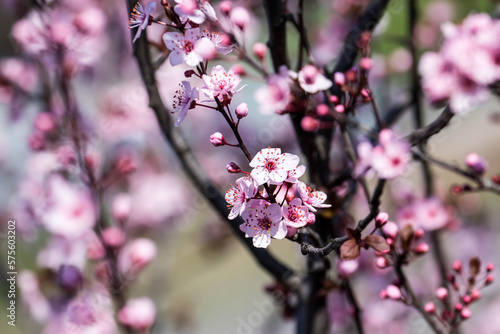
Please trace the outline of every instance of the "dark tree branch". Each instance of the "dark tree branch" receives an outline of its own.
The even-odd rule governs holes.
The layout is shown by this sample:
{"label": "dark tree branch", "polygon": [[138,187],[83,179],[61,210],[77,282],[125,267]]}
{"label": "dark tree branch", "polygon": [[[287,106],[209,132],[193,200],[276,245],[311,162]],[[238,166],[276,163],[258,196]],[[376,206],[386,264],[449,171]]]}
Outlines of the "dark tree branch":
{"label": "dark tree branch", "polygon": [[[214,184],[210,180],[207,174],[199,167],[200,165],[187,142],[178,129],[174,127],[169,115],[168,117],[169,112],[163,103],[159,93],[155,77],[154,69],[147,41],[146,31],[144,31],[142,36],[134,45],[134,53],[150,100],[149,105],[154,111],[163,136],[168,141],[178,157],[187,175],[190,179],[195,187],[199,190],[210,203],[215,210],[228,222],[231,228],[237,237],[263,268],[267,271],[279,281],[287,285],[290,289],[295,290],[299,284],[299,279],[294,272],[271,255],[267,250],[254,247],[251,239],[245,238],[239,229],[239,225],[244,222],[240,217],[231,221],[227,220],[227,209],[225,199]],[[128,8],[130,12],[135,4],[135,0],[127,0]]]}
{"label": "dark tree branch", "polygon": [[440,132],[444,128],[446,127],[454,115],[449,106],[447,106],[437,118],[431,123],[426,126],[420,128],[415,130],[406,137],[409,143],[413,146],[426,142],[430,137]]}

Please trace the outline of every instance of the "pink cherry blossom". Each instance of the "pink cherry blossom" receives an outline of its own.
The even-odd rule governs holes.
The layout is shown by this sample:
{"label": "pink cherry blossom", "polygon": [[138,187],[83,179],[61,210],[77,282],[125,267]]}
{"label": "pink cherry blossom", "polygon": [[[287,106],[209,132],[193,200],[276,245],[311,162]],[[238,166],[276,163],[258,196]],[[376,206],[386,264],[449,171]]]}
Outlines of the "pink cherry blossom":
{"label": "pink cherry blossom", "polygon": [[425,230],[432,230],[439,229],[444,227],[454,220],[454,215],[450,208],[445,206],[438,198],[428,198],[426,199],[419,199],[408,205],[400,209],[397,213],[397,217],[398,223],[402,226],[410,224],[416,228],[420,227]]}
{"label": "pink cherry blossom", "polygon": [[143,331],[149,328],[154,324],[156,316],[156,308],[153,302],[150,298],[144,297],[133,299],[128,301],[122,309],[118,312],[118,320],[123,324],[129,326],[134,329],[139,331]]}
{"label": "pink cherry blossom", "polygon": [[287,209],[283,213],[283,220],[286,225],[292,227],[299,228],[308,225],[309,215],[309,211],[307,207],[302,204],[302,200],[299,198],[294,198],[289,204]]}
{"label": "pink cherry blossom", "polygon": [[282,209],[280,205],[276,203],[270,204],[267,202],[262,202],[254,209],[248,208],[242,213],[242,217],[246,222],[240,225],[240,230],[244,232],[246,237],[253,237],[253,245],[258,248],[267,248],[271,241],[271,237],[278,239],[283,239],[287,233],[287,228],[282,219]]}
{"label": "pink cherry blossom", "polygon": [[292,71],[291,74],[293,78],[297,77],[299,84],[302,89],[308,93],[312,94],[329,89],[332,85],[332,82],[319,72],[319,71],[315,66],[311,65],[305,65],[296,76]]}
{"label": "pink cherry blossom", "polygon": [[163,36],[163,40],[166,46],[171,52],[169,56],[169,60],[172,66],[176,66],[184,62],[190,66],[195,66],[204,60],[203,55],[205,52],[196,47],[196,44],[202,39],[204,39],[203,43],[210,42],[208,38],[204,37],[200,39],[200,31],[198,27],[186,30],[184,34],[177,32],[166,32]]}
{"label": "pink cherry blossom", "polygon": [[177,90],[174,96],[173,109],[174,109],[173,113],[178,113],[178,117],[174,125],[179,126],[185,118],[187,114],[188,110],[193,109],[196,104],[196,101],[199,97],[199,90],[195,87],[191,88],[190,82],[186,81],[182,81],[180,90]]}
{"label": "pink cherry blossom", "polygon": [[48,231],[54,234],[64,236],[69,238],[81,236],[92,229],[96,221],[96,208],[90,196],[87,191],[72,184],[65,180],[60,176],[54,176],[50,178],[48,185],[47,205],[42,215],[42,224]]}
{"label": "pink cherry blossom", "polygon": [[228,217],[230,219],[234,219],[246,209],[247,200],[255,196],[257,192],[258,188],[257,184],[252,178],[248,177],[243,177],[236,180],[236,187],[232,186],[227,192],[225,196],[226,201],[231,207],[232,205],[231,211]]}
{"label": "pink cherry blossom", "polygon": [[215,48],[215,50],[221,54],[226,55],[232,51],[234,46],[230,44],[230,40],[228,36],[214,31],[203,30],[202,33],[202,37],[204,37],[210,40],[213,44]]}
{"label": "pink cherry blossom", "polygon": [[203,75],[202,79],[205,85],[202,89],[206,96],[212,98],[218,98],[222,101],[230,101],[234,94],[238,93],[243,87],[236,91],[236,87],[240,84],[241,80],[239,76],[234,73],[232,69],[231,69],[226,73],[225,69],[220,65],[216,65],[218,66],[213,67],[210,75]]}
{"label": "pink cherry blossom", "polygon": [[305,183],[301,182],[297,182],[298,192],[304,204],[307,208],[313,212],[315,212],[318,210],[315,208],[327,208],[332,206],[329,204],[324,204],[325,200],[327,199],[327,195],[321,191],[311,190],[311,188],[307,187]]}
{"label": "pink cherry blossom", "polygon": [[290,102],[291,96],[290,84],[292,82],[289,76],[287,66],[281,66],[280,69],[279,74],[272,74],[267,77],[267,85],[256,90],[255,94],[255,98],[259,105],[259,110],[264,114],[284,111]]}
{"label": "pink cherry blossom", "polygon": [[284,181],[288,176],[288,172],[296,168],[299,161],[299,157],[295,155],[287,153],[281,154],[281,149],[277,148],[269,148],[267,149],[263,149],[257,153],[250,163],[249,165],[254,168],[251,173],[251,177],[260,185],[269,182],[273,184],[278,184]]}
{"label": "pink cherry blossom", "polygon": [[217,20],[216,14],[214,9],[208,0],[174,0],[178,4],[174,7],[174,11],[180,16],[182,22],[189,20],[194,23],[199,25],[204,22],[207,17],[211,20]]}
{"label": "pink cherry blossom", "polygon": [[300,177],[304,174],[306,170],[306,166],[302,165],[301,165],[289,171],[288,170],[287,178],[284,180],[287,182],[293,183],[297,183]]}
{"label": "pink cherry blossom", "polygon": [[388,129],[383,129],[379,135],[379,145],[372,150],[370,159],[371,161],[371,166],[378,174],[380,178],[390,179],[401,175],[406,171],[407,167],[411,160],[410,147],[408,143],[400,139],[398,139],[392,131]]}
{"label": "pink cherry blossom", "polygon": [[134,7],[129,21],[129,28],[138,28],[137,32],[133,40],[134,43],[140,36],[142,32],[150,23],[150,18],[152,13],[156,8],[156,3],[157,2],[153,1],[147,4],[145,10],[139,0]]}

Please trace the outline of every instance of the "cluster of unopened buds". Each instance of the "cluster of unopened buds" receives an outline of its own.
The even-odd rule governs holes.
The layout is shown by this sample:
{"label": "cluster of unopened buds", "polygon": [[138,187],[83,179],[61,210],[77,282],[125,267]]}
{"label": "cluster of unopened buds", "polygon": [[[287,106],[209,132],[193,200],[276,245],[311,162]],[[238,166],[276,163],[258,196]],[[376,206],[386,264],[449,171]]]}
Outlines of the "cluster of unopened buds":
{"label": "cluster of unopened buds", "polygon": [[[483,269],[479,258],[474,257],[469,260],[469,266],[468,271],[464,270],[461,260],[456,260],[453,264],[453,272],[448,275],[447,279],[448,287],[442,286],[436,289],[435,296],[438,302],[428,302],[423,306],[423,310],[430,315],[435,317],[445,328],[453,329],[462,321],[467,319],[472,315],[469,306],[473,303],[481,300],[481,289],[491,284],[494,280],[492,272],[495,266],[491,263],[486,264]],[[410,298],[403,293],[400,288],[400,282],[397,281],[380,291],[379,296],[384,299],[399,300],[407,304],[411,303]]]}
{"label": "cluster of unopened buds", "polygon": [[281,239],[295,235],[297,229],[314,223],[316,208],[326,208],[331,206],[324,203],[327,197],[324,192],[311,189],[298,179],[305,173],[306,167],[299,164],[299,157],[289,153],[281,153],[280,148],[266,148],[257,153],[249,165],[253,168],[251,172],[244,172],[234,163],[227,164],[227,170],[231,173],[242,173],[247,175],[236,180],[236,185],[232,185],[226,194],[225,198],[231,209],[228,218],[233,220],[240,214],[245,222],[239,226],[247,238],[253,238],[254,247],[265,248],[271,243],[271,237]]}

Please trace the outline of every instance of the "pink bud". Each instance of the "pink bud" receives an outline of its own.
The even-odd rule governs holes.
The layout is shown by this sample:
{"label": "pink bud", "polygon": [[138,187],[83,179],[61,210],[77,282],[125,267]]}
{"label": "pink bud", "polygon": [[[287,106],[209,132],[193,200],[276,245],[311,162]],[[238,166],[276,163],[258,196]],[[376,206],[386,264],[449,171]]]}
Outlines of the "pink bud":
{"label": "pink bud", "polygon": [[494,278],[492,274],[488,274],[486,277],[485,282],[485,286],[487,286],[491,284],[492,282],[493,284]]}
{"label": "pink bud", "polygon": [[386,299],[388,297],[387,295],[387,291],[385,290],[381,290],[379,293],[379,297],[382,299]]}
{"label": "pink bud", "polygon": [[401,298],[401,293],[400,289],[396,286],[391,284],[392,285],[388,285],[386,289],[387,295],[390,299],[397,300]]}
{"label": "pink bud", "polygon": [[141,297],[143,298],[132,299],[128,301],[122,309],[118,313],[118,319],[121,323],[134,329],[138,331],[144,331],[149,328],[153,325],[156,317],[156,309],[154,304],[150,299],[146,297]]}
{"label": "pink bud", "polygon": [[436,307],[434,303],[430,302],[429,302],[425,304],[424,307],[425,312],[430,313],[428,314],[432,314],[435,313],[436,309]]}
{"label": "pink bud", "polygon": [[421,255],[427,253],[429,250],[429,245],[425,243],[422,243],[418,245],[417,246],[415,249],[416,254]]}
{"label": "pink bud", "polygon": [[415,240],[418,240],[422,238],[424,234],[424,230],[420,228],[419,228],[415,230],[415,232],[414,236]]}
{"label": "pink bud", "polygon": [[464,295],[462,299],[465,305],[468,305],[471,301],[472,299],[470,295]]}
{"label": "pink bud", "polygon": [[337,268],[338,266],[338,271],[341,276],[345,278],[350,276],[356,272],[359,266],[359,263],[357,259],[356,260],[340,261],[338,263]]}
{"label": "pink bud", "polygon": [[337,71],[334,75],[334,80],[336,84],[340,86],[344,86],[346,81],[346,79],[344,73],[338,72]]}
{"label": "pink bud", "polygon": [[137,273],[155,258],[157,251],[156,245],[149,239],[143,238],[139,238],[125,245],[119,255],[118,262],[119,267],[121,272],[124,273],[132,272]]}
{"label": "pink bud", "polygon": [[113,199],[111,211],[113,218],[117,221],[122,222],[128,219],[129,215],[130,215],[132,206],[132,202],[130,196],[127,194],[123,193],[115,196],[115,198]]}
{"label": "pink bud", "polygon": [[245,103],[240,103],[235,110],[235,113],[238,119],[241,119],[247,116],[248,114],[248,105]]}
{"label": "pink bud", "polygon": [[480,290],[476,289],[472,289],[470,294],[471,298],[471,301],[475,301],[480,299],[481,298],[481,294]]}
{"label": "pink bud", "polygon": [[136,168],[136,164],[133,158],[129,155],[124,155],[119,157],[116,163],[116,168],[119,172],[123,174],[127,174],[133,172]]}
{"label": "pink bud", "polygon": [[367,71],[371,69],[373,64],[373,63],[372,59],[365,57],[360,60],[360,66],[363,70]]}
{"label": "pink bud", "polygon": [[255,43],[252,49],[253,54],[260,60],[264,60],[265,57],[267,52],[267,47],[265,44],[261,43]]}
{"label": "pink bud", "polygon": [[45,133],[52,131],[55,127],[55,124],[54,119],[52,115],[44,112],[37,115],[34,121],[34,127],[38,130]]}
{"label": "pink bud", "polygon": [[301,126],[304,131],[311,132],[317,131],[319,128],[319,121],[316,119],[310,116],[305,116],[301,121]]}
{"label": "pink bud", "polygon": [[316,113],[320,116],[325,116],[329,114],[329,107],[325,104],[319,104],[316,108]]}
{"label": "pink bud", "polygon": [[361,91],[361,95],[366,98],[370,98],[371,97],[371,93],[369,89],[365,88],[364,87]]}
{"label": "pink bud", "polygon": [[388,267],[388,263],[386,259],[387,258],[381,257],[377,257],[376,261],[375,263],[378,268],[383,269],[387,268]]}
{"label": "pink bud", "polygon": [[231,69],[233,72],[234,73],[241,77],[246,75],[247,73],[245,69],[242,65],[238,64],[235,64],[235,65],[231,67]]}
{"label": "pink bud", "polygon": [[393,239],[389,237],[385,239],[387,240],[386,241],[389,246],[392,246],[394,243],[395,242],[394,239]]}
{"label": "pink bud", "polygon": [[461,316],[463,319],[467,319],[470,318],[471,314],[471,311],[467,308],[463,308],[461,311]]}
{"label": "pink bud", "polygon": [[468,154],[465,160],[467,167],[472,171],[477,174],[481,175],[485,172],[488,167],[488,162],[482,157],[475,153],[472,153]]}
{"label": "pink bud", "polygon": [[463,305],[461,303],[457,303],[456,305],[455,303],[455,310],[460,311],[463,309]]}
{"label": "pink bud", "polygon": [[338,97],[335,95],[333,95],[329,97],[330,102],[331,102],[335,104],[337,104],[339,101]]}
{"label": "pink bud", "polygon": [[455,260],[453,263],[452,267],[454,268],[452,269],[458,273],[461,273],[462,269],[462,262],[459,260]]}
{"label": "pink bud", "polygon": [[392,238],[392,239],[396,239],[399,231],[397,224],[391,221],[388,221],[382,228],[383,234]]}
{"label": "pink bud", "polygon": [[488,263],[486,266],[487,273],[488,272],[490,272],[494,270],[494,264],[492,263]]}
{"label": "pink bud", "polygon": [[226,170],[230,173],[240,173],[241,171],[240,167],[235,163],[233,162],[231,162],[226,165]]}
{"label": "pink bud", "polygon": [[223,15],[228,16],[232,9],[232,5],[231,1],[223,1],[219,3],[219,8]]}
{"label": "pink bud", "polygon": [[230,14],[230,18],[233,24],[235,24],[240,30],[244,30],[245,28],[248,24],[250,20],[250,15],[249,13],[245,8],[241,7],[237,7],[232,9]]}
{"label": "pink bud", "polygon": [[445,287],[441,287],[436,290],[436,294],[437,298],[441,300],[445,300],[448,296],[448,291]]}
{"label": "pink bud", "polygon": [[389,216],[388,213],[384,212],[381,212],[376,216],[375,220],[377,229],[378,228],[379,228],[386,224],[388,221]]}
{"label": "pink bud", "polygon": [[336,112],[340,113],[344,113],[345,109],[345,107],[341,104],[337,104],[339,105],[335,106],[335,108],[334,108]]}
{"label": "pink bud", "polygon": [[113,226],[114,227],[109,227],[103,230],[102,232],[102,236],[104,243],[108,246],[113,248],[117,248],[121,246],[125,241],[126,237],[126,235],[123,230],[117,227]]}
{"label": "pink bud", "polygon": [[286,236],[287,238],[291,238],[297,234],[297,228],[291,226],[287,226],[287,232]]}
{"label": "pink bud", "polygon": [[226,142],[223,135],[219,132],[216,132],[210,136],[210,143],[216,147],[222,146],[226,144]]}

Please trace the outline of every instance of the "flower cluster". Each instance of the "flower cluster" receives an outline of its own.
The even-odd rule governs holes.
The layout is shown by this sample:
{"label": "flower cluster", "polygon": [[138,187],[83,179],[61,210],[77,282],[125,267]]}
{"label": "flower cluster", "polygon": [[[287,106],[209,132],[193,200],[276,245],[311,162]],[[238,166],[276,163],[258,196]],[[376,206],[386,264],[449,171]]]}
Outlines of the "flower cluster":
{"label": "flower cluster", "polygon": [[487,86],[500,80],[500,64],[498,60],[500,56],[500,48],[497,42],[500,31],[500,22],[491,18],[488,14],[474,14],[467,17],[460,26],[449,23],[443,24],[442,29],[445,40],[440,52],[427,52],[422,57],[419,66],[423,81],[423,90],[431,102],[435,104],[449,100],[450,106],[452,111],[459,114],[465,113],[472,107],[484,101],[488,95]]}
{"label": "flower cluster", "polygon": [[389,179],[394,178],[403,174],[411,161],[410,146],[407,142],[396,137],[392,131],[388,129],[383,129],[379,135],[379,145],[374,147],[368,142],[363,142],[359,144],[357,150],[358,150],[359,160],[354,172],[355,176],[358,176],[364,173],[370,167],[377,172],[380,178]]}
{"label": "flower cluster", "polygon": [[[265,248],[271,243],[271,238],[282,239],[286,236],[295,234],[296,229],[315,223],[316,208],[326,208],[331,206],[324,203],[327,197],[324,192],[312,190],[298,180],[306,171],[305,166],[299,166],[299,156],[287,153],[281,153],[280,148],[266,148],[257,153],[249,164],[253,169],[246,177],[242,177],[236,180],[236,186],[232,186],[227,192],[225,198],[231,209],[228,219],[234,219],[240,214],[245,222],[240,225],[240,230],[244,232],[246,237],[251,237],[255,247]],[[264,185],[265,190],[259,191],[260,185]],[[233,162],[230,170],[235,170]],[[241,172],[238,166],[237,171]]]}

